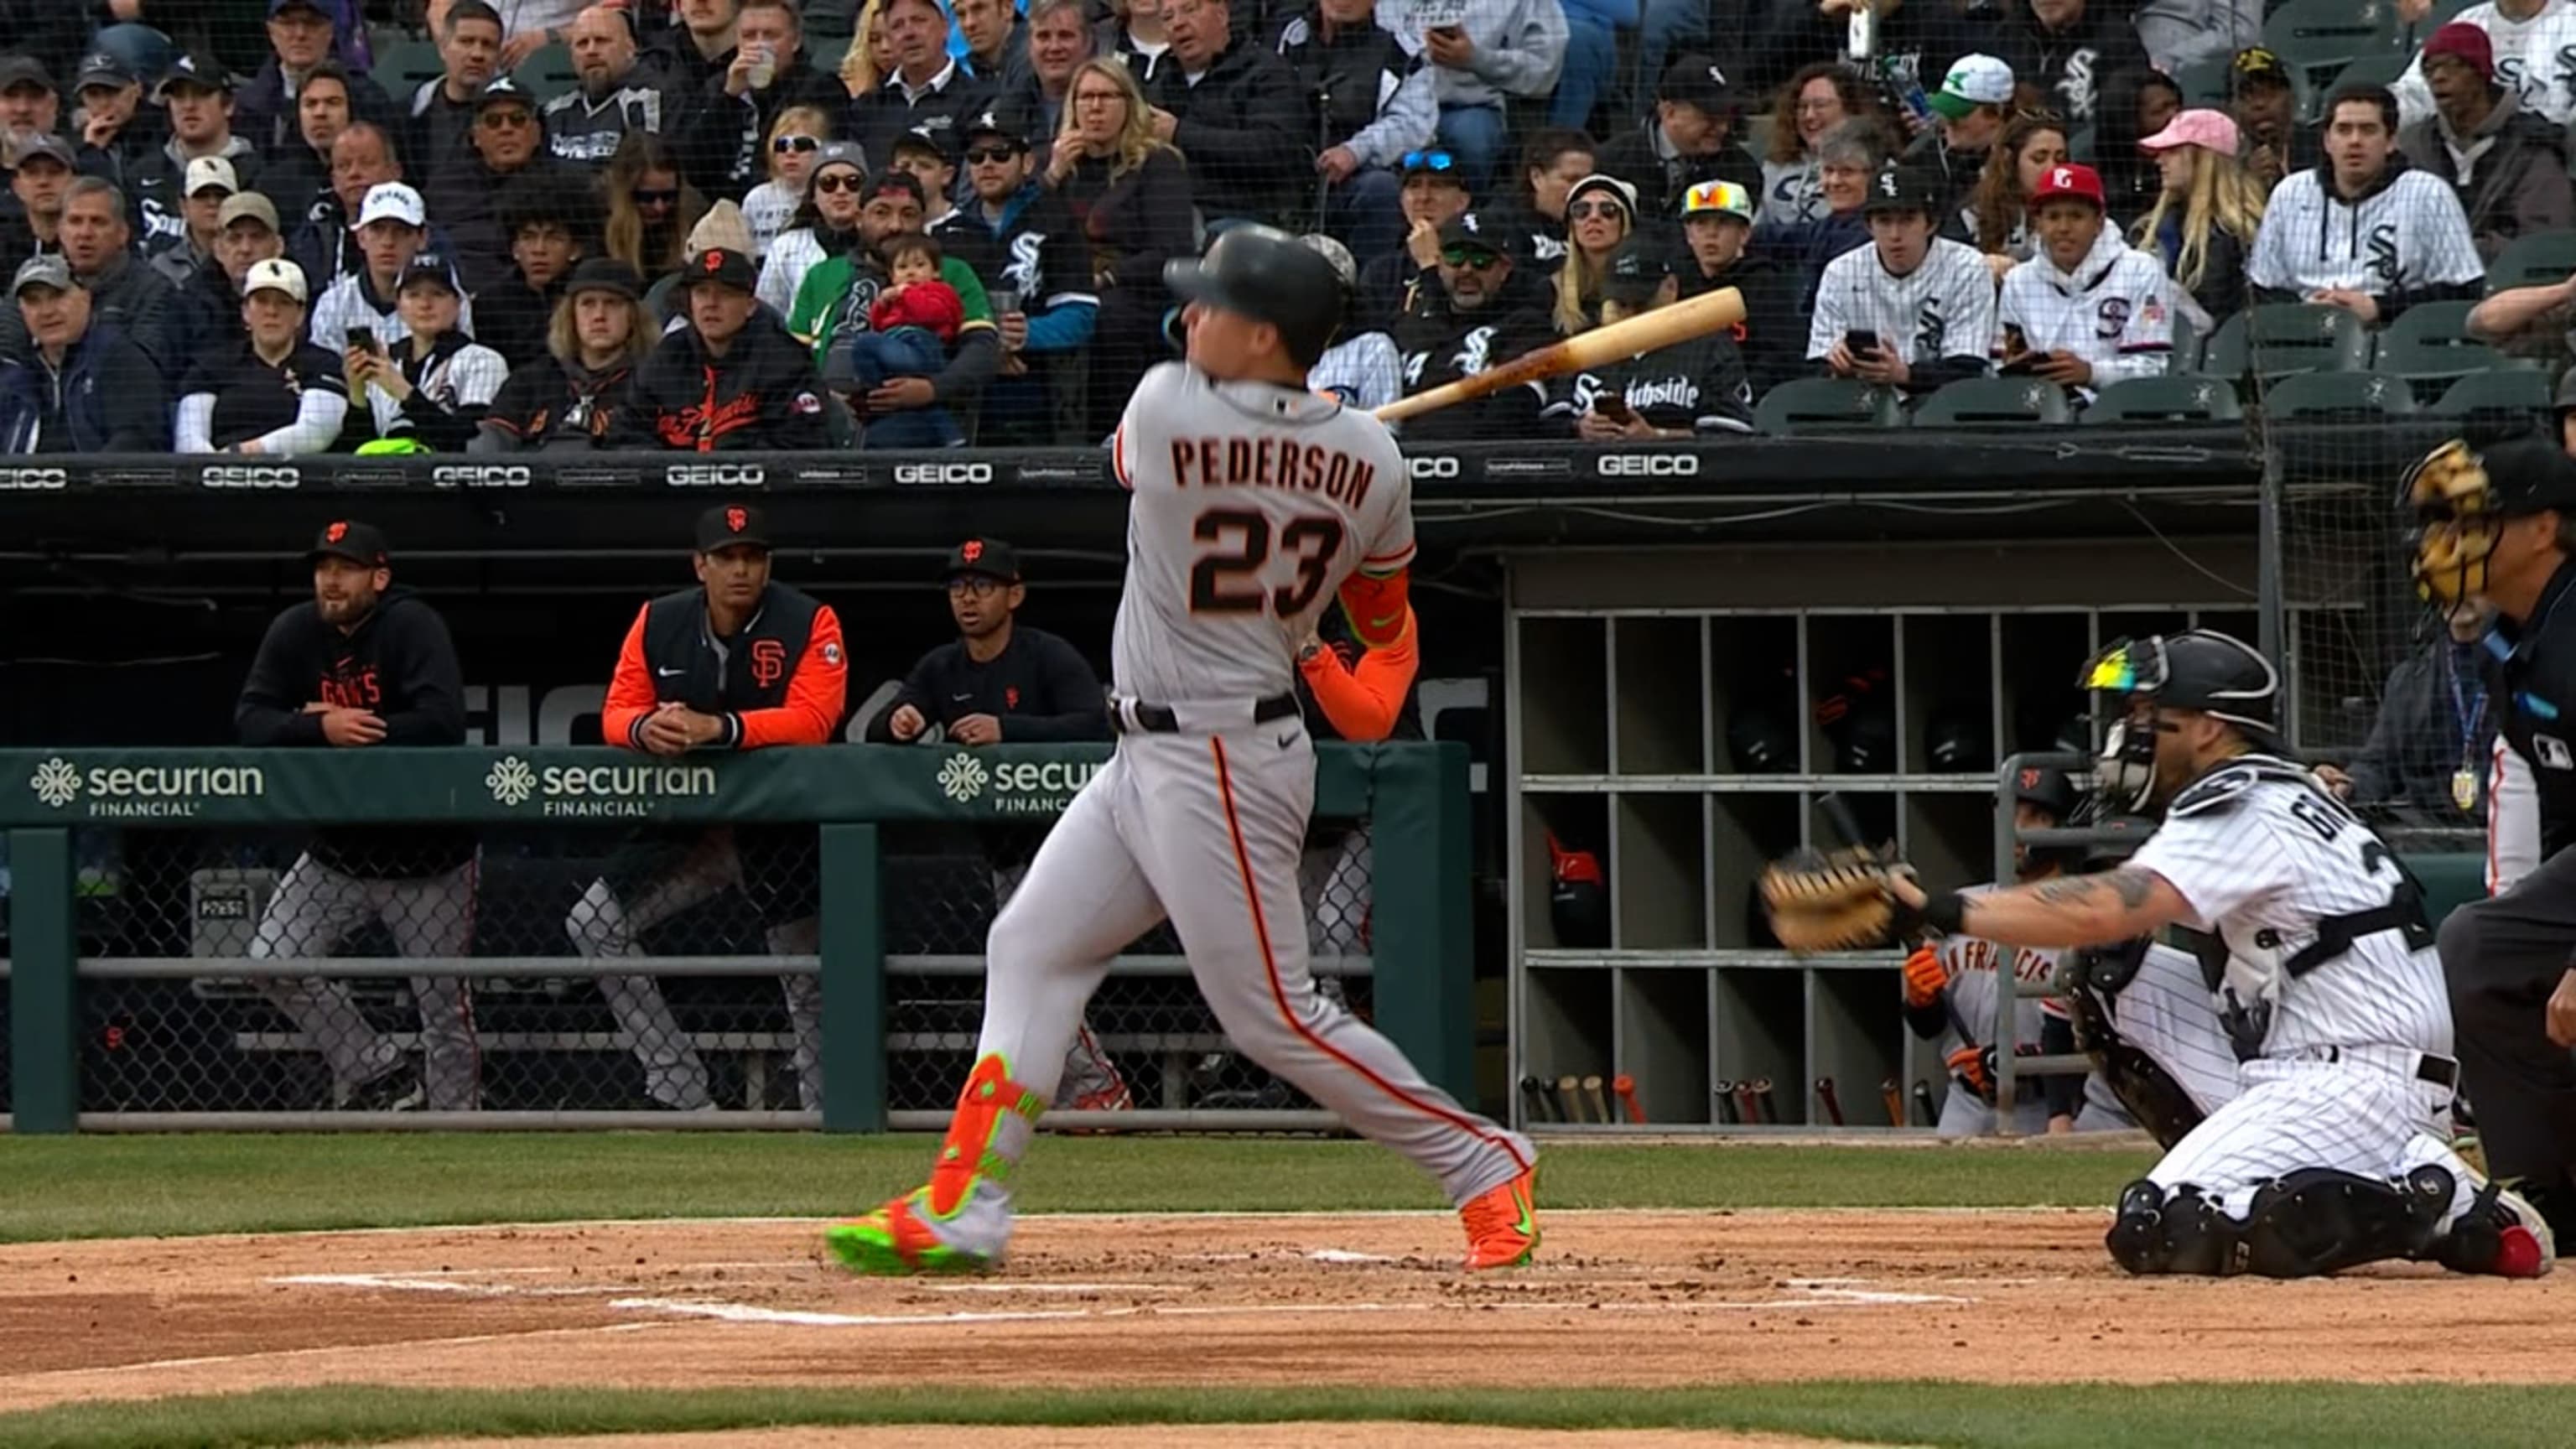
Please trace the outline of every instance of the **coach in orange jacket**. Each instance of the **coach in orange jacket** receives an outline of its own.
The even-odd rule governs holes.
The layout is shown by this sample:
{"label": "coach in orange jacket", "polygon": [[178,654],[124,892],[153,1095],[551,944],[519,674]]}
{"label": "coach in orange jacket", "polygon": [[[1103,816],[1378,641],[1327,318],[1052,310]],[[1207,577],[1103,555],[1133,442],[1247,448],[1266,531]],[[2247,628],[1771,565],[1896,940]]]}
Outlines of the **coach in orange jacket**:
{"label": "coach in orange jacket", "polygon": [[[601,717],[607,744],[662,755],[828,744],[842,725],[847,676],[841,630],[834,611],[800,590],[772,581],[769,535],[759,508],[737,504],[712,508],[698,519],[693,565],[701,586],[647,602],[625,637]],[[642,933],[725,890],[737,886],[756,908],[773,954],[813,955],[819,948],[814,828],[801,824],[744,824],[696,835],[674,860],[668,850],[653,852],[649,870],[613,867],[587,890],[565,923],[574,945],[585,958],[642,956]],[[645,1067],[646,1090],[659,1103],[684,1111],[711,1106],[706,1068],[650,976],[601,976],[600,988]],[[793,1061],[803,1108],[821,1109],[819,981],[812,974],[782,977],[794,1038]]]}

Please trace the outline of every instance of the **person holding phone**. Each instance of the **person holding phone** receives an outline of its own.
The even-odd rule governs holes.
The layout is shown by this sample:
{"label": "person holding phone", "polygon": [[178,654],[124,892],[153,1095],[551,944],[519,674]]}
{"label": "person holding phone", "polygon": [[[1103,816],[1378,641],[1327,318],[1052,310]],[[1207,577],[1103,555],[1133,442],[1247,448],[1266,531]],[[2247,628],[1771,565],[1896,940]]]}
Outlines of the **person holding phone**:
{"label": "person holding phone", "polygon": [[1422,56],[1432,65],[1437,144],[1458,157],[1471,190],[1481,192],[1492,180],[1509,144],[1504,107],[1507,96],[1541,101],[1553,95],[1567,54],[1569,31],[1561,5],[1546,0],[1401,0],[1382,11],[1399,34],[1420,35]]}
{"label": "person holding phone", "polygon": [[[1729,329],[1719,329],[1570,377],[1563,396],[1549,405],[1546,416],[1571,422],[1575,437],[1588,442],[1687,440],[1704,433],[1750,431],[1752,394],[1741,352]],[[1603,320],[1606,325],[1673,304],[1680,288],[1662,240],[1641,234],[1627,239],[1612,257],[1603,280]]]}
{"label": "person holding phone", "polygon": [[1872,180],[1863,210],[1873,244],[1841,254],[1826,266],[1814,300],[1807,355],[1830,375],[1924,395],[1951,381],[1985,374],[1996,329],[1996,293],[1992,274],[1976,247],[1936,235],[1947,186],[1937,170],[1910,164],[1886,167]]}
{"label": "person holding phone", "polygon": [[2006,274],[1999,303],[2004,373],[2034,375],[2075,390],[2086,402],[2098,388],[2128,379],[2165,374],[2173,340],[2166,273],[2154,255],[2131,248],[2107,219],[2104,185],[2092,167],[2062,163],[2040,173],[2031,204],[2037,251]]}

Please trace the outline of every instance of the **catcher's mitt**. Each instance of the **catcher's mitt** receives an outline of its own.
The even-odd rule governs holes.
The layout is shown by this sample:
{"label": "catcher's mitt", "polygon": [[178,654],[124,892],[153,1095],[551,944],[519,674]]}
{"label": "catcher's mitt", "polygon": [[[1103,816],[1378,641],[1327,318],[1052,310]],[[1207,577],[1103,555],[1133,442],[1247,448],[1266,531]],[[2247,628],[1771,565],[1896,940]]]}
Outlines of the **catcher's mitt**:
{"label": "catcher's mitt", "polygon": [[1804,851],[1766,867],[1759,885],[1774,935],[1789,950],[1802,953],[1862,949],[1885,944],[1896,931],[1905,912],[1887,885],[1893,868],[1860,850],[1842,850],[1829,855]]}

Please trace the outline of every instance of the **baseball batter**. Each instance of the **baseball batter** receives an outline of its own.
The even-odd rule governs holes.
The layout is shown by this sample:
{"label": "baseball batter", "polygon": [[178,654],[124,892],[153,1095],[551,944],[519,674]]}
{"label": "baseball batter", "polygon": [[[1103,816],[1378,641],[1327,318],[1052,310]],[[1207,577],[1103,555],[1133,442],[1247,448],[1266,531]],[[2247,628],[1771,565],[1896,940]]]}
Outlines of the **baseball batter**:
{"label": "baseball batter", "polygon": [[[2132,1273],[2311,1275],[2394,1257],[2435,1261],[2458,1271],[2531,1278],[2549,1271],[2555,1252],[2547,1224],[2526,1200],[2484,1179],[2448,1148],[2446,1127],[2457,1080],[2447,999],[2418,887],[2391,851],[2303,768],[2279,756],[2276,672],[2258,652],[2228,636],[2196,630],[2120,643],[2089,664],[2083,681],[2111,706],[2098,764],[2105,804],[2163,815],[2162,825],[2123,867],[1972,896],[1927,893],[1902,872],[1878,877],[1887,897],[1937,930],[2046,946],[2089,946],[2136,939],[2172,925],[2207,934],[2198,954],[2241,1065],[2242,1092],[2188,1132],[2145,1178],[2123,1189],[2105,1246]],[[1783,941],[1818,940],[1813,921],[1780,920]],[[1777,916],[1799,894],[1766,884]]]}
{"label": "baseball batter", "polygon": [[1327,260],[1279,231],[1247,226],[1226,232],[1203,260],[1170,262],[1165,281],[1187,301],[1188,363],[1159,365],[1137,387],[1112,444],[1115,473],[1131,493],[1127,578],[1114,632],[1111,710],[1119,744],[1053,829],[989,936],[986,1010],[977,1056],[927,1185],[827,1234],[828,1247],[854,1272],[976,1271],[1000,1262],[1012,1227],[1007,1177],[1027,1149],[1085,1005],[1116,951],[1168,916],[1204,996],[1235,1046],[1364,1134],[1405,1154],[1439,1179],[1466,1222],[1470,1270],[1525,1263],[1537,1243],[1530,1142],[1469,1111],[1427,1081],[1388,1040],[1314,991],[1297,872],[1314,798],[1314,756],[1294,692],[1299,644],[1337,597],[1366,647],[1398,646],[1413,627],[1405,573],[1414,552],[1407,469],[1384,425],[1307,389],[1307,372],[1331,338],[1339,283]]}

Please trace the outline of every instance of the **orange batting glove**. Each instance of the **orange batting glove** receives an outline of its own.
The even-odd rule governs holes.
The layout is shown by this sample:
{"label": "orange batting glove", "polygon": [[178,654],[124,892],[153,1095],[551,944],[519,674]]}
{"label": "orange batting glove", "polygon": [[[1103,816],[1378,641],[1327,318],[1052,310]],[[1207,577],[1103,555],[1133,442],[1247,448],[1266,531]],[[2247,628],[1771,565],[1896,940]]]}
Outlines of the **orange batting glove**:
{"label": "orange batting glove", "polygon": [[1994,1091],[1988,1065],[1988,1054],[1986,1048],[1963,1046],[1949,1053],[1946,1063],[1952,1075],[1965,1084],[1983,1100],[1991,1104],[1994,1099]]}
{"label": "orange batting glove", "polygon": [[1930,1006],[1949,983],[1949,977],[1932,946],[1927,943],[1917,946],[1904,962],[1905,1001],[1908,1007],[1919,1009]]}

